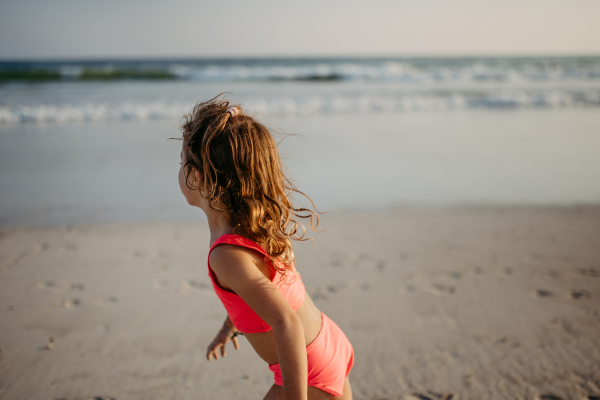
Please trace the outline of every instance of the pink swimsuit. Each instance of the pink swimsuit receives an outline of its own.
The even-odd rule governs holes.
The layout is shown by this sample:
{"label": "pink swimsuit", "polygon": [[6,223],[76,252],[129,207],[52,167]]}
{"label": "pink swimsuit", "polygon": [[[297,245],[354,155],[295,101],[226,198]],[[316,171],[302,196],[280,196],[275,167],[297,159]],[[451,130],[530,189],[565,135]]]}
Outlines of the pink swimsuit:
{"label": "pink swimsuit", "polygon": [[[338,397],[342,396],[344,382],[353,365],[354,355],[352,346],[341,329],[322,312],[322,327],[316,338],[307,346],[308,374],[308,385],[319,388]],[[208,262],[209,276],[217,295],[225,307],[231,320],[236,328],[243,333],[256,333],[270,331],[271,327],[264,321],[236,294],[219,286],[213,271]],[[295,311],[303,304],[305,291],[302,281],[298,276],[291,284],[289,279],[279,283],[281,275],[277,270],[271,280]],[[212,251],[218,244],[233,244],[254,250],[265,256],[265,262],[270,263],[271,257],[259,244],[241,236],[228,234],[222,236],[215,241],[209,252],[209,258]],[[275,385],[283,385],[281,370],[279,364],[273,364],[268,367],[274,374]]]}

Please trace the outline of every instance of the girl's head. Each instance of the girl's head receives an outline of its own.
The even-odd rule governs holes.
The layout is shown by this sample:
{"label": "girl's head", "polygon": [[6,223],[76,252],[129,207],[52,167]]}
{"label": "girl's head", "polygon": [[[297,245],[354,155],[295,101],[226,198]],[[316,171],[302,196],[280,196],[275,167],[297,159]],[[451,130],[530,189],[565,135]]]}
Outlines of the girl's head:
{"label": "girl's head", "polygon": [[190,191],[199,191],[193,194],[201,197],[211,210],[220,212],[235,232],[261,244],[273,258],[278,259],[286,270],[295,270],[290,238],[304,241],[304,229],[293,217],[310,218],[311,229],[319,223],[317,213],[313,210],[293,207],[290,196],[293,192],[300,193],[284,175],[276,145],[268,129],[252,117],[244,114],[239,106],[232,106],[236,109],[227,113],[230,103],[218,96],[208,101],[197,104],[185,118],[182,128],[183,132],[182,166],[180,173],[180,182],[183,191],[190,202]]}

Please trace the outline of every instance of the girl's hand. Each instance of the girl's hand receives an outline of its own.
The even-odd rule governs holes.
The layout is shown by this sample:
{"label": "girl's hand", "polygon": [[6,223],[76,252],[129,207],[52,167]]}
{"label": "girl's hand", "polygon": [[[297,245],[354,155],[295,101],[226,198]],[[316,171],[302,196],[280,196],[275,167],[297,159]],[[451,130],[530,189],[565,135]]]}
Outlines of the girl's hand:
{"label": "girl's hand", "polygon": [[239,344],[237,336],[236,338],[236,333],[225,325],[219,332],[213,341],[208,347],[206,356],[209,362],[214,356],[215,361],[219,359],[219,355],[218,353],[219,347],[223,357],[227,356],[226,355],[226,350],[225,346],[230,340],[234,343],[234,347],[237,351],[239,348]]}

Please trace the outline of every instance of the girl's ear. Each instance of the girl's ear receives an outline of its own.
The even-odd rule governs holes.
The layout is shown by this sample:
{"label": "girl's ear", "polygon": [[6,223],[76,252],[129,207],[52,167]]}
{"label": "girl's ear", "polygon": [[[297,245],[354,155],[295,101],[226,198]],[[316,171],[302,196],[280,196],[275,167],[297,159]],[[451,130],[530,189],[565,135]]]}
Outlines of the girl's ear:
{"label": "girl's ear", "polygon": [[207,196],[206,192],[204,183],[203,185],[202,177],[201,173],[196,169],[192,167],[192,171],[190,174],[190,179],[194,189],[199,191],[199,192],[202,197],[206,197]]}
{"label": "girl's ear", "polygon": [[188,176],[190,183],[194,189],[199,189],[200,187],[201,179],[200,172],[195,168],[191,167],[191,170],[189,175]]}
{"label": "girl's ear", "polygon": [[198,186],[200,182],[200,175],[199,171],[195,168],[192,168],[192,173],[193,183],[195,187],[199,187]]}
{"label": "girl's ear", "polygon": [[200,173],[194,167],[190,165],[186,165],[184,168],[184,174],[186,182],[187,187],[192,190],[196,190],[199,188],[200,178]]}

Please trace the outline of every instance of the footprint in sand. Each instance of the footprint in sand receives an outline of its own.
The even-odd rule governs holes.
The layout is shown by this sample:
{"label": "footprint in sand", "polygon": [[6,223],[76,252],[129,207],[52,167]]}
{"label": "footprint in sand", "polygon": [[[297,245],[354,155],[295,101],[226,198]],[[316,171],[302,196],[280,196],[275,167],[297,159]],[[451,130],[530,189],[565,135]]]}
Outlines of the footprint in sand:
{"label": "footprint in sand", "polygon": [[39,243],[35,245],[34,246],[34,252],[42,252],[48,250],[50,247],[51,246],[47,243]]}
{"label": "footprint in sand", "polygon": [[213,290],[212,285],[208,283],[200,282],[189,279],[182,281],[179,291],[180,294],[184,294],[189,292],[193,290],[208,294],[212,294]]}
{"label": "footprint in sand", "polygon": [[326,286],[326,291],[331,294],[335,294],[347,288],[345,284],[337,284],[335,285],[330,285]]}
{"label": "footprint in sand", "polygon": [[54,342],[54,338],[52,337],[50,337],[47,344],[43,346],[38,347],[38,351],[46,351],[53,350],[54,346],[53,344]]}
{"label": "footprint in sand", "polygon": [[433,277],[438,278],[438,277],[443,278],[455,279],[456,280],[461,279],[463,275],[461,272],[457,271],[437,271],[432,274]]}
{"label": "footprint in sand", "polygon": [[382,272],[385,268],[385,263],[382,261],[370,256],[371,255],[363,253],[356,255],[343,255],[335,253],[330,255],[330,259],[329,264],[335,267],[356,267],[363,268],[372,269],[378,272]]}
{"label": "footprint in sand", "polygon": [[102,299],[98,299],[94,301],[94,304],[97,306],[106,306],[115,304],[118,302],[118,298],[114,296],[109,296],[107,297]]}
{"label": "footprint in sand", "polygon": [[472,270],[475,275],[483,275],[484,273],[484,269],[482,267],[476,266],[475,265]]}
{"label": "footprint in sand", "polygon": [[47,280],[49,281],[39,282],[38,284],[38,288],[43,289],[49,290],[55,293],[63,293],[73,291],[81,291],[84,289],[84,285],[80,283],[67,283],[62,285],[58,285],[57,283]]}
{"label": "footprint in sand", "polygon": [[131,257],[136,258],[145,258],[147,254],[147,253],[141,250],[135,250],[131,253]]}
{"label": "footprint in sand", "polygon": [[309,294],[312,300],[327,300],[334,295],[343,291],[347,289],[347,285],[342,283],[333,285],[321,286],[314,288],[309,289]]}
{"label": "footprint in sand", "polygon": [[543,279],[556,279],[560,276],[559,275],[556,271],[548,269],[549,270],[543,270],[539,271],[537,275]]}
{"label": "footprint in sand", "polygon": [[168,265],[164,264],[163,264],[159,266],[153,271],[157,274],[160,274],[165,273],[169,269]]}
{"label": "footprint in sand", "polygon": [[542,395],[538,395],[533,399],[536,400],[563,400],[561,397],[549,394],[544,394]]}
{"label": "footprint in sand", "polygon": [[472,265],[467,267],[467,273],[472,274],[478,275],[479,276],[484,275],[484,269],[481,267],[476,265]]}
{"label": "footprint in sand", "polygon": [[432,283],[430,290],[435,294],[440,295],[446,295],[453,294],[457,291],[455,286],[436,283]]}
{"label": "footprint in sand", "polygon": [[594,268],[596,267],[590,266],[592,267],[584,268],[579,268],[578,272],[579,272],[580,275],[588,277],[600,277],[600,269]]}
{"label": "footprint in sand", "polygon": [[572,289],[568,295],[567,296],[568,298],[576,300],[583,298],[588,298],[588,299],[592,297],[590,292],[586,290],[580,290]]}
{"label": "footprint in sand", "polygon": [[417,292],[417,286],[412,284],[408,284],[401,287],[400,287],[399,291],[404,294],[415,293]]}
{"label": "footprint in sand", "polygon": [[24,250],[16,254],[13,254],[11,258],[10,259],[5,261],[0,265],[0,269],[4,271],[8,271],[16,266],[25,259],[30,256],[31,252],[27,250]]}
{"label": "footprint in sand", "polygon": [[532,294],[534,297],[541,298],[549,298],[553,296],[552,292],[549,291],[544,289],[538,289]]}
{"label": "footprint in sand", "polygon": [[50,307],[59,308],[66,308],[71,309],[80,307],[82,305],[82,301],[81,300],[77,298],[72,298],[74,299],[63,299],[56,301],[55,301],[48,303]]}
{"label": "footprint in sand", "polygon": [[327,300],[330,298],[324,293],[320,292],[316,292],[311,295],[311,299],[315,301],[323,300]]}
{"label": "footprint in sand", "polygon": [[89,397],[84,397],[70,398],[64,397],[66,398],[56,398],[52,400],[116,400],[116,399],[112,397],[102,396],[93,396]]}
{"label": "footprint in sand", "polygon": [[453,400],[451,399],[457,400],[457,398],[454,394],[450,394],[444,393],[445,394],[436,393],[428,390],[426,394],[419,393],[415,393],[401,397],[402,400]]}
{"label": "footprint in sand", "polygon": [[503,344],[507,342],[508,340],[509,339],[505,336],[502,336],[498,338],[493,342],[496,344]]}

